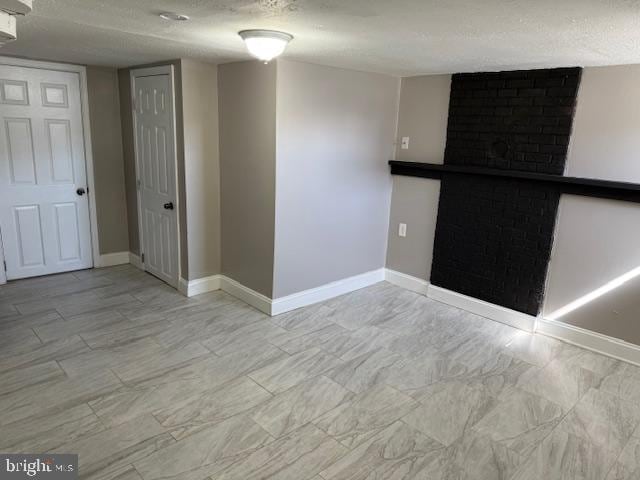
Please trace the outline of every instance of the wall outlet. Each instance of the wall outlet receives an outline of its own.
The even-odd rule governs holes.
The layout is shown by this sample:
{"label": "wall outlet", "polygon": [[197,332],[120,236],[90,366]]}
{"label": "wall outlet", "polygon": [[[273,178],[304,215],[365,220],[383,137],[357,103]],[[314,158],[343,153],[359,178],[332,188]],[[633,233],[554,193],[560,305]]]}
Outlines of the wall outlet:
{"label": "wall outlet", "polygon": [[401,237],[406,237],[407,231],[407,224],[403,223],[400,223],[399,226],[398,235]]}
{"label": "wall outlet", "polygon": [[409,149],[409,137],[402,137],[401,144],[401,149],[405,149],[403,150]]}

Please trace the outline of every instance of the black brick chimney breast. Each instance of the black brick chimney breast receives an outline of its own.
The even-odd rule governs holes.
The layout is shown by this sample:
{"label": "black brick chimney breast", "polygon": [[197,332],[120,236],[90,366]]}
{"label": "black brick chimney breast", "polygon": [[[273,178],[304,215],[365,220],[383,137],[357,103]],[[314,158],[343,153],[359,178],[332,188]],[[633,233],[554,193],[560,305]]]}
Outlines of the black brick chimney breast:
{"label": "black brick chimney breast", "polygon": [[[525,180],[444,174],[442,179],[431,280],[435,285],[532,315],[537,315],[541,305],[547,268],[550,255],[560,193],[555,187]],[[554,69],[490,73],[456,74],[452,78],[445,158],[445,165],[469,166],[563,175],[581,73],[581,68]]]}

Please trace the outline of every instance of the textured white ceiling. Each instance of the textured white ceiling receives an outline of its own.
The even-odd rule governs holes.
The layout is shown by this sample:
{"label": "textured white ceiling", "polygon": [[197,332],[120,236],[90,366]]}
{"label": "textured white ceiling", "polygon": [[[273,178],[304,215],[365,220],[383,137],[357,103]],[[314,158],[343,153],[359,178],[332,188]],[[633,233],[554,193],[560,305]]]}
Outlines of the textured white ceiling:
{"label": "textured white ceiling", "polygon": [[[181,57],[191,57],[214,63],[248,59],[237,31],[248,28],[267,28],[284,30],[296,36],[284,56],[294,60],[407,76],[423,74],[577,65],[602,65],[640,63],[640,0],[258,0],[34,0],[34,13],[18,20],[18,41],[0,48],[0,53],[87,64],[125,66]],[[191,15],[192,21],[185,23],[168,23],[156,15],[164,10]]]}

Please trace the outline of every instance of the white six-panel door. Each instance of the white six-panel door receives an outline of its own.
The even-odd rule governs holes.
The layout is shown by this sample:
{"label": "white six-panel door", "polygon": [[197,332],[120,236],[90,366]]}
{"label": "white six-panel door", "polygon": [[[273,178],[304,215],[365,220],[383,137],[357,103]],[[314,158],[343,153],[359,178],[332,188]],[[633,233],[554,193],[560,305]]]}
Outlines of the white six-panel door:
{"label": "white six-panel door", "polygon": [[170,73],[144,75],[144,71],[138,72],[133,71],[133,86],[135,111],[134,119],[141,233],[141,244],[145,269],[174,287],[178,287],[179,269],[178,259],[179,255],[178,239],[176,183],[176,161],[172,82]]}
{"label": "white six-panel door", "polygon": [[80,90],[79,73],[0,65],[0,231],[7,271],[7,279],[14,279],[92,267],[91,239]]}

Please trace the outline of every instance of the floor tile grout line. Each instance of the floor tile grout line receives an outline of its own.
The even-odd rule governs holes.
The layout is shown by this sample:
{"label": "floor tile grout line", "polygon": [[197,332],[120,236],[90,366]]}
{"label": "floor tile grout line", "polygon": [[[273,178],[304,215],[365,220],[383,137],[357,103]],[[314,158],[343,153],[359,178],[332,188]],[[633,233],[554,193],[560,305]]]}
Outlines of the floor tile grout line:
{"label": "floor tile grout line", "polygon": [[63,373],[65,378],[71,378],[66,371],[62,366],[59,359],[55,359],[54,361]]}
{"label": "floor tile grout line", "polygon": [[107,424],[103,418],[99,415],[97,413],[94,409],[90,404],[91,400],[90,400],[86,402],[85,403],[91,411],[101,425],[107,430],[113,428],[115,427],[112,425]]}
{"label": "floor tile grout line", "polygon": [[[571,408],[567,410],[566,414],[564,414],[553,428],[541,439],[537,443],[534,449],[530,453],[524,460],[521,466],[522,469],[527,461],[534,455],[536,450],[541,446],[544,441],[552,435],[558,432],[563,432],[559,428],[561,424],[569,415],[574,409],[580,400],[578,400]],[[519,467],[518,471],[521,469]],[[511,449],[508,450],[512,451]]]}
{"label": "floor tile grout line", "polygon": [[404,416],[399,419],[396,421],[401,423],[409,428],[413,430],[417,430],[422,435],[423,435],[428,438],[432,441],[441,445],[441,449],[445,449],[448,448],[448,447],[437,440],[433,438],[427,434],[418,430],[414,427],[410,425],[404,420]]}
{"label": "floor tile grout line", "polygon": [[144,480],[144,478],[142,474],[137,468],[134,463],[132,463],[130,464],[133,470],[137,473],[140,478]]}
{"label": "floor tile grout line", "polygon": [[37,333],[34,327],[30,327],[29,329],[36,337],[40,342],[41,345],[44,345],[45,341],[44,343],[43,341]]}
{"label": "floor tile grout line", "polygon": [[124,381],[116,372],[113,368],[109,367],[105,370],[107,370],[116,377],[117,380],[121,383],[121,387],[132,388],[133,388],[133,386]]}
{"label": "floor tile grout line", "polygon": [[80,333],[75,334],[78,336],[90,351],[96,351],[100,349],[94,349],[91,347]]}
{"label": "floor tile grout line", "polygon": [[[248,379],[267,392],[272,396],[269,400],[273,399],[277,395],[284,392],[274,392],[270,390],[248,375],[253,372],[246,372],[235,379],[233,380],[237,380],[239,378],[243,377]],[[296,386],[300,384],[297,384],[293,386]]]}
{"label": "floor tile grout line", "polygon": [[618,463],[624,451],[634,437],[633,433],[625,443],[613,462],[612,463],[610,468],[606,471],[606,475],[603,477],[607,479],[609,478],[609,474]]}

